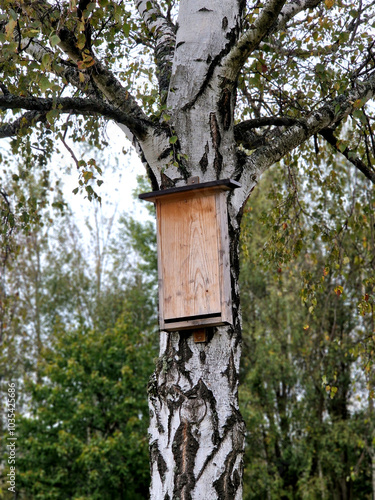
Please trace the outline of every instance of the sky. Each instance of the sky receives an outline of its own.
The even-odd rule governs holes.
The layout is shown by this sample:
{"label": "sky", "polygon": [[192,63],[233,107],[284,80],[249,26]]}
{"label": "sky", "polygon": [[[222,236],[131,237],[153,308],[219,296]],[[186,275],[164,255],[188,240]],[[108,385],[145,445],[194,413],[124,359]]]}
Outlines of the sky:
{"label": "sky", "polygon": [[[107,133],[111,142],[110,146],[104,152],[104,162],[103,174],[101,178],[104,182],[96,191],[101,196],[102,200],[100,211],[104,217],[111,217],[115,214],[116,219],[121,213],[126,213],[139,220],[145,220],[148,216],[144,202],[135,198],[133,193],[137,186],[137,176],[145,174],[145,169],[136,153],[117,125],[109,122]],[[78,186],[79,177],[76,169],[72,168],[71,173],[63,176],[64,185],[63,190],[67,201],[76,216],[77,223],[83,232],[86,218],[91,218],[94,211],[94,204],[88,201],[83,193],[73,194],[73,190]],[[73,163],[67,151],[65,159],[67,163]],[[95,150],[88,153],[94,158],[96,157]],[[98,158],[98,162],[102,167],[102,162]],[[124,145],[127,153],[123,153]]]}

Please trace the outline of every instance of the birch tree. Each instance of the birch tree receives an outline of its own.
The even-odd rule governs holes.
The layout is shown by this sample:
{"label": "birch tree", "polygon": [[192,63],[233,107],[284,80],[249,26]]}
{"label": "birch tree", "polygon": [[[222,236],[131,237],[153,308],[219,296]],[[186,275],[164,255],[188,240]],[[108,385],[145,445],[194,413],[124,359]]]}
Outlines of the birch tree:
{"label": "birch tree", "polygon": [[152,499],[240,499],[242,495],[242,463],[245,429],[238,407],[238,379],[241,348],[241,318],[238,281],[238,247],[242,210],[263,172],[292,155],[306,155],[323,148],[342,156],[374,184],[375,178],[373,163],[375,145],[371,104],[375,91],[374,46],[373,40],[375,7],[373,0],[269,0],[252,2],[241,0],[173,0],[95,1],[2,0],[0,21],[1,111],[0,138],[9,138],[13,153],[22,153],[29,168],[36,163],[45,169],[56,168],[45,159],[62,145],[68,149],[79,171],[79,189],[90,198],[96,195],[100,167],[94,160],[78,159],[73,143],[84,139],[99,144],[111,140],[100,132],[109,120],[116,122],[138,153],[155,190],[186,185],[190,177],[198,176],[201,182],[230,178],[242,185],[227,197],[234,324],[216,328],[206,344],[195,344],[190,336],[182,332],[160,332],[160,358],[149,386]]}

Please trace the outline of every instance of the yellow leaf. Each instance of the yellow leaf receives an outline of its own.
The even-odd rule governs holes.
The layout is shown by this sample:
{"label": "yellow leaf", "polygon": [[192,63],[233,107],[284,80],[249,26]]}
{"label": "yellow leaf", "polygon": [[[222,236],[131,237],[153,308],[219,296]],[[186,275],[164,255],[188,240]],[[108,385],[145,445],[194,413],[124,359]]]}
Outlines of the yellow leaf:
{"label": "yellow leaf", "polygon": [[334,0],[325,0],[325,4],[327,8],[328,9],[332,8],[334,4]]}
{"label": "yellow leaf", "polygon": [[13,18],[9,20],[9,21],[5,27],[6,35],[6,39],[9,40],[12,38],[14,29],[17,23],[18,22],[13,19]]}

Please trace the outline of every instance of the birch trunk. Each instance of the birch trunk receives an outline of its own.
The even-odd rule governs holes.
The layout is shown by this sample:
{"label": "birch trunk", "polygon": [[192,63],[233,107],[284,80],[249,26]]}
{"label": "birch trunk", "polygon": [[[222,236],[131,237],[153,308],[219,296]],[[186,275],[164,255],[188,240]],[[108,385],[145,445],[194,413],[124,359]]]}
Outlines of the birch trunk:
{"label": "birch trunk", "polygon": [[[228,205],[231,251],[231,270],[234,325],[210,329],[207,343],[195,343],[190,332],[160,332],[160,355],[159,362],[149,387],[151,470],[152,478],[151,499],[242,499],[242,477],[244,442],[244,424],[238,407],[238,379],[241,349],[241,323],[238,290],[239,221],[242,204],[235,205],[229,194]],[[176,46],[167,101],[171,127],[178,138],[178,150],[186,156],[177,179],[170,168],[164,171],[163,179],[172,180],[174,185],[183,185],[189,176],[200,176],[200,182],[235,176],[237,165],[233,128],[233,111],[235,100],[235,82],[226,79],[219,62],[227,50],[227,46],[239,30],[240,12],[237,2],[218,3],[212,0],[200,1],[196,0],[180,2]]]}

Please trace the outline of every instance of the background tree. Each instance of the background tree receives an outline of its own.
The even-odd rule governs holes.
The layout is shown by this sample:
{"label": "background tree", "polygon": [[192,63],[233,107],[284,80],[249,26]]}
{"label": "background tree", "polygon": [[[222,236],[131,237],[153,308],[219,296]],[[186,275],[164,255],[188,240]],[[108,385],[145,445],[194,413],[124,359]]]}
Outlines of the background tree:
{"label": "background tree", "polygon": [[[366,287],[374,274],[373,215],[367,216],[368,207],[373,204],[373,189],[365,186],[362,179],[341,166],[341,190],[345,203],[337,204],[337,183],[325,187],[326,221],[321,220],[319,212],[314,214],[312,191],[295,198],[295,184],[277,168],[262,179],[263,189],[256,191],[248,204],[243,223],[243,261],[241,273],[242,304],[244,311],[244,350],[240,396],[248,431],[245,473],[245,498],[372,498],[373,435],[371,420],[373,385],[366,374],[372,372],[370,351],[373,347],[373,316],[371,311],[363,316],[363,305],[368,303],[370,290]],[[306,169],[295,170],[294,183],[306,182]],[[340,164],[322,168],[325,176],[329,176]],[[361,198],[369,200],[369,204],[360,202]],[[324,228],[325,239],[319,235]]]}
{"label": "background tree", "polygon": [[[361,3],[326,0],[269,0],[263,3],[203,0],[114,2],[34,2],[5,0],[0,3],[1,12],[2,74],[0,105],[3,110],[0,137],[15,137],[11,143],[14,153],[21,152],[30,166],[37,147],[43,150],[43,162],[51,155],[57,138],[70,151],[80,174],[79,186],[90,199],[97,196],[94,187],[101,169],[94,159],[78,159],[69,144],[83,138],[96,144],[103,140],[100,124],[108,119],[115,120],[135,146],[145,166],[154,189],[184,185],[189,177],[198,175],[202,181],[232,177],[242,185],[228,199],[234,325],[218,328],[206,346],[195,345],[189,336],[179,332],[161,334],[160,357],[164,361],[158,364],[150,387],[152,480],[151,498],[196,497],[219,498],[240,498],[242,494],[242,460],[244,441],[244,425],[238,410],[237,391],[241,345],[241,320],[238,291],[238,248],[241,216],[247,199],[263,172],[298,148],[300,160],[328,144],[374,183],[371,101],[375,86],[371,30],[375,8],[370,0]],[[340,176],[333,172],[328,182],[340,184]],[[293,171],[297,163],[292,161],[285,165]],[[311,178],[320,171],[317,167],[312,169]]]}
{"label": "background tree", "polygon": [[[52,201],[48,195],[43,216],[36,226],[25,228],[27,236],[17,226],[12,236],[12,247],[20,249],[10,254],[6,264],[5,288],[10,298],[17,288],[17,297],[12,301],[11,320],[4,324],[4,336],[1,348],[1,371],[5,381],[12,379],[17,382],[17,451],[17,492],[24,498],[58,498],[62,496],[94,498],[145,498],[149,487],[147,381],[157,352],[154,333],[156,328],[154,270],[145,275],[144,268],[155,266],[155,238],[151,222],[141,226],[130,218],[120,217],[118,228],[107,243],[106,250],[111,266],[103,266],[103,241],[97,236],[106,232],[106,226],[99,226],[92,236],[99,245],[86,247],[67,206],[63,215],[49,220],[48,206]],[[2,474],[0,486],[7,499],[6,475]],[[1,452],[6,457],[6,427],[3,432]],[[36,287],[34,262],[40,262]],[[35,323],[40,326],[41,336],[35,335]],[[36,289],[40,295],[39,305],[34,301]]]}

